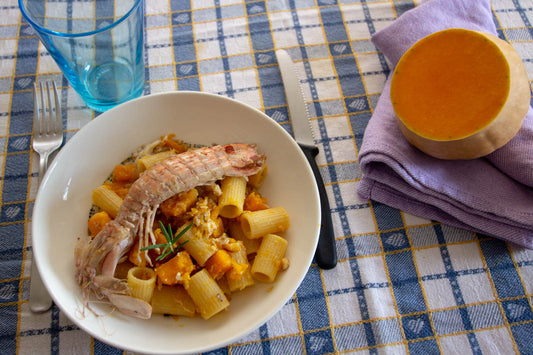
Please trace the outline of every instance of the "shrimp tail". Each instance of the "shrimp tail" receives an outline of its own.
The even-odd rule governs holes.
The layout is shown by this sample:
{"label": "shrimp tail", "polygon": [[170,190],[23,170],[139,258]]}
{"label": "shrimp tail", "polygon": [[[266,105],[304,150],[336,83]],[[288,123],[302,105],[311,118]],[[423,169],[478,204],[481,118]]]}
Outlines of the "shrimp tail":
{"label": "shrimp tail", "polygon": [[111,294],[107,297],[113,305],[121,312],[126,315],[142,319],[147,319],[151,318],[152,310],[151,305],[144,301],[140,299],[125,295],[115,294]]}
{"label": "shrimp tail", "polygon": [[93,282],[94,285],[111,303],[115,307],[124,314],[138,318],[145,319],[150,319],[152,312],[152,308],[150,304],[140,299],[135,298],[129,295],[129,289],[126,282],[109,276],[98,275],[94,277]]}

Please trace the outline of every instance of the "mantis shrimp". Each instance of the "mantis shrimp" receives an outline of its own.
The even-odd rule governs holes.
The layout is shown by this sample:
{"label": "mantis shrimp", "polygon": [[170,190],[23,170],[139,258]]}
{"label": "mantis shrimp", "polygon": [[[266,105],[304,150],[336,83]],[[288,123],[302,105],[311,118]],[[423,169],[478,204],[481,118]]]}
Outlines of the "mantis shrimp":
{"label": "mantis shrimp", "polygon": [[111,304],[126,315],[144,319],[150,318],[152,312],[151,305],[144,301],[130,296],[127,284],[123,281],[114,277],[116,267],[120,259],[129,251],[137,236],[142,239],[150,238],[156,211],[162,202],[175,195],[198,186],[210,184],[227,176],[249,176],[258,172],[266,158],[262,155],[258,154],[254,145],[242,144],[228,144],[190,150],[170,157],[147,170],[133,183],[115,219],[111,220],[94,238],[87,236],[79,238],[75,250],[76,278],[82,289],[84,307],[88,304],[88,297],[91,292],[100,299],[108,299]]}

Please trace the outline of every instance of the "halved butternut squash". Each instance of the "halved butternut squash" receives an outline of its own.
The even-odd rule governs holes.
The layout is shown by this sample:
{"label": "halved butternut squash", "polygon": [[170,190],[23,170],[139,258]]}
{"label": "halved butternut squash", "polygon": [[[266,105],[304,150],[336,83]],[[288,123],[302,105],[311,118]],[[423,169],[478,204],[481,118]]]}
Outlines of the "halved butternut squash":
{"label": "halved butternut squash", "polygon": [[519,55],[510,44],[491,34],[463,29],[448,29],[431,34],[416,42],[401,58],[393,74],[391,85],[391,99],[402,133],[410,143],[429,155],[444,159],[472,159],[486,155],[503,146],[517,133],[528,110],[530,102],[530,92],[529,79],[524,65]]}

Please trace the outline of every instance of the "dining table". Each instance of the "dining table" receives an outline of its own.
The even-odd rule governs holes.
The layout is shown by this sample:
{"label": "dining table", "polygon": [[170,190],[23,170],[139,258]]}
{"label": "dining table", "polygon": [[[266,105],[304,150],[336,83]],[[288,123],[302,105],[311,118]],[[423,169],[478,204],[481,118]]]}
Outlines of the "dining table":
{"label": "dining table", "polygon": [[[424,214],[425,209],[408,209],[388,202],[386,192],[367,198],[361,192],[366,173],[359,157],[365,143],[365,133],[373,118],[395,64],[375,40],[375,35],[430,1],[486,5],[498,37],[511,44],[519,55],[527,71],[529,84],[533,78],[533,0],[144,0],[144,27],[145,95],[176,91],[199,91],[228,97],[259,109],[292,134],[290,111],[275,52],[284,48],[295,63],[319,154],[316,158],[326,189],[334,231],[337,265],[324,270],[313,260],[302,282],[288,302],[265,323],[242,338],[208,352],[212,354],[533,354],[533,228],[525,232],[524,243],[515,243],[498,230],[455,223],[453,219],[438,219],[439,214]],[[0,350],[4,354],[129,354],[85,333],[54,304],[49,311],[34,314],[29,307],[30,273],[32,261],[32,212],[39,186],[38,156],[32,149],[33,83],[54,80],[59,88],[65,142],[102,114],[87,107],[22,16],[17,0],[3,0],[0,4]],[[421,22],[441,21],[439,12]],[[388,32],[386,40],[394,42],[397,30]],[[498,209],[499,199],[487,201]]]}

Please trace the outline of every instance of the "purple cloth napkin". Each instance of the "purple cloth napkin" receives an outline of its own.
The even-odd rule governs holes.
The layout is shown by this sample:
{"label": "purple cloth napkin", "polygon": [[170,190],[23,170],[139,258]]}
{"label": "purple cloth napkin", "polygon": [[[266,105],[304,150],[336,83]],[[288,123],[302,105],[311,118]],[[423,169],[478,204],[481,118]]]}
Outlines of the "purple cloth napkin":
{"label": "purple cloth napkin", "polygon": [[[419,216],[502,239],[529,248],[533,248],[533,113],[531,108],[518,134],[505,146],[485,157],[471,160],[441,160],[426,155],[408,143],[400,132],[390,98],[390,75],[373,115],[366,129],[359,157],[359,161],[363,174],[357,193],[364,199],[371,199]],[[381,50],[394,67],[406,50],[418,40],[434,32],[448,28],[463,28],[483,31],[496,34],[489,0],[427,0],[417,7],[406,12],[390,25],[375,34],[372,38],[373,43]]]}

